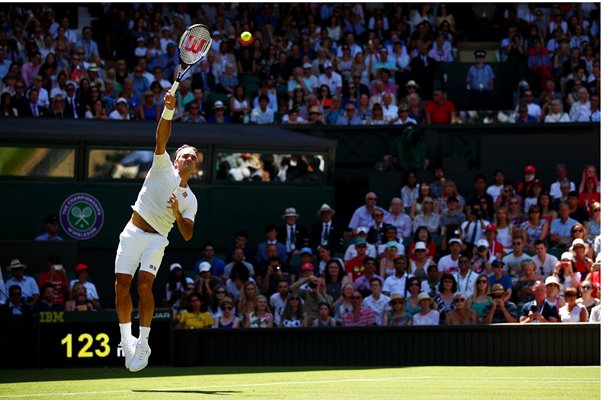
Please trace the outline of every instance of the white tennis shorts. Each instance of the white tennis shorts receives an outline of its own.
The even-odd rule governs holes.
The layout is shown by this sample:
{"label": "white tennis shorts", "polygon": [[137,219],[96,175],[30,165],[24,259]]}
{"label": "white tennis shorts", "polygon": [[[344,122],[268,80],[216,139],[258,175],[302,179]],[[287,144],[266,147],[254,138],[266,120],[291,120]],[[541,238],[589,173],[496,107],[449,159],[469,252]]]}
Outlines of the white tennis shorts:
{"label": "white tennis shorts", "polygon": [[164,253],[165,248],[169,242],[167,238],[157,233],[148,233],[137,227],[130,221],[129,221],[120,235],[120,239],[115,262],[115,273],[121,273],[133,276],[140,264],[140,270],[156,275],[160,266]]}

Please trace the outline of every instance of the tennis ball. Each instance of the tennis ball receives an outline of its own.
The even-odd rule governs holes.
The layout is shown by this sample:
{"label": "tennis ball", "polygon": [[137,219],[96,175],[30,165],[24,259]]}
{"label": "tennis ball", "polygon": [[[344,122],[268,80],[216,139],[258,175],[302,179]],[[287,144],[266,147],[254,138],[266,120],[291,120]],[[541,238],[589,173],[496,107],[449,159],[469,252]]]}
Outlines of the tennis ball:
{"label": "tennis ball", "polygon": [[251,33],[247,31],[246,31],[242,33],[238,39],[239,43],[244,46],[247,46],[253,43],[254,39]]}

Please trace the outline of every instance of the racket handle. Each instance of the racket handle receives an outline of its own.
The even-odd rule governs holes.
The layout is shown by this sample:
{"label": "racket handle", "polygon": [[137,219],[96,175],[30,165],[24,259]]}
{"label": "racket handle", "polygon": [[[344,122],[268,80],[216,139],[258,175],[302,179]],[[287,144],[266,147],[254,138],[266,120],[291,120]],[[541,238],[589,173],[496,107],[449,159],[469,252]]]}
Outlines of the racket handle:
{"label": "racket handle", "polygon": [[175,80],[175,81],[172,86],[170,90],[171,95],[174,96],[177,89],[179,85],[179,80]]}

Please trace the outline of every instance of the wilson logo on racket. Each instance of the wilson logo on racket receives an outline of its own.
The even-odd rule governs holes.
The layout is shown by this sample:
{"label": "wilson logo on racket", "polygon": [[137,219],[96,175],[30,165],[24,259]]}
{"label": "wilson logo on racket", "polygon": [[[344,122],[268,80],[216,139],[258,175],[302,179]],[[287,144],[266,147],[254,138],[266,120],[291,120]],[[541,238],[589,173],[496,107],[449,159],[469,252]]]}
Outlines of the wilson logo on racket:
{"label": "wilson logo on racket", "polygon": [[208,42],[207,40],[189,35],[187,38],[183,48],[187,51],[192,52],[190,53],[196,54],[200,52]]}

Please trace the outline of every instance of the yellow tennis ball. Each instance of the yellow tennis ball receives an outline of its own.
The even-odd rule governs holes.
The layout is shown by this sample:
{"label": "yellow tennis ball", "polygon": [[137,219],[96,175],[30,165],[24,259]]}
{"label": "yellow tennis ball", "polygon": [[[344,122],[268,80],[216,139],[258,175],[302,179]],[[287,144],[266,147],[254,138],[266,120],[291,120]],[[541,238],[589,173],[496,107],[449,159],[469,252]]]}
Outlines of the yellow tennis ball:
{"label": "yellow tennis ball", "polygon": [[241,39],[246,42],[252,39],[252,34],[250,32],[246,31],[241,34]]}

